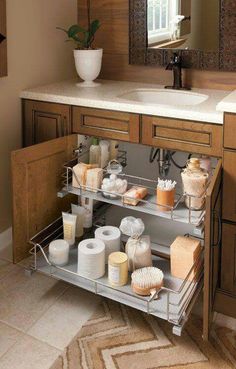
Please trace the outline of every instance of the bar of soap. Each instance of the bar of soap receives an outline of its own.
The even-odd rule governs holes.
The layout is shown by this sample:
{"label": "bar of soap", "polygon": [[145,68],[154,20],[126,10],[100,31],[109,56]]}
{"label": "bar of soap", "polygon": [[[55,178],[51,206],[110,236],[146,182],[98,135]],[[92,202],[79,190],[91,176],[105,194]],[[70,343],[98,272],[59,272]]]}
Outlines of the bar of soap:
{"label": "bar of soap", "polygon": [[96,164],[90,164],[80,163],[73,167],[73,171],[72,186],[75,187],[79,188],[80,186],[84,186],[86,185],[87,175],[87,171],[94,168],[98,168]]}
{"label": "bar of soap", "polygon": [[189,237],[178,236],[172,244],[170,248],[171,264],[171,275],[174,277],[179,278],[184,280],[187,276],[195,261],[197,265],[196,265],[191,273],[188,278],[189,281],[193,281],[198,271],[201,264],[200,262],[196,262],[199,257],[201,250],[201,246],[200,241],[193,238]]}
{"label": "bar of soap", "polygon": [[99,168],[93,168],[95,169],[91,169],[87,170],[86,187],[89,191],[98,192],[98,188],[99,190],[101,187],[102,182],[103,178],[103,169]]}
{"label": "bar of soap", "polygon": [[124,203],[128,205],[131,205],[136,206],[139,202],[140,200],[144,198],[147,194],[148,193],[147,188],[143,187],[133,186],[124,194]]}

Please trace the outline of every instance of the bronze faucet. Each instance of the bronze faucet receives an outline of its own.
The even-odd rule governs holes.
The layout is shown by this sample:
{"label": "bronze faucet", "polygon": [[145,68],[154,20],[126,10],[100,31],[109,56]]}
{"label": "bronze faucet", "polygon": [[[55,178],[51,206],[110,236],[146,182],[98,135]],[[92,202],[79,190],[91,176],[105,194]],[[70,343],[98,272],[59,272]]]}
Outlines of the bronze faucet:
{"label": "bronze faucet", "polygon": [[175,52],[172,57],[166,68],[166,70],[173,70],[173,75],[174,79],[173,82],[173,86],[165,86],[166,89],[185,90],[190,90],[190,88],[182,86],[182,60],[181,55]]}

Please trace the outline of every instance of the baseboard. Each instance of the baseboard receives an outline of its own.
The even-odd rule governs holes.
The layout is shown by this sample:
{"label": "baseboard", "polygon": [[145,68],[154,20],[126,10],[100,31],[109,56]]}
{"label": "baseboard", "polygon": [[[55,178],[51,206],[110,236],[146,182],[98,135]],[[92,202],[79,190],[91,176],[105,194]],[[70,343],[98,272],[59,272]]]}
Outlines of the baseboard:
{"label": "baseboard", "polygon": [[215,298],[214,309],[217,312],[231,317],[236,318],[236,296],[234,295],[229,294],[226,292],[221,290],[217,290]]}
{"label": "baseboard", "polygon": [[12,227],[11,227],[4,231],[5,232],[0,233],[0,251],[4,249],[12,243]]}

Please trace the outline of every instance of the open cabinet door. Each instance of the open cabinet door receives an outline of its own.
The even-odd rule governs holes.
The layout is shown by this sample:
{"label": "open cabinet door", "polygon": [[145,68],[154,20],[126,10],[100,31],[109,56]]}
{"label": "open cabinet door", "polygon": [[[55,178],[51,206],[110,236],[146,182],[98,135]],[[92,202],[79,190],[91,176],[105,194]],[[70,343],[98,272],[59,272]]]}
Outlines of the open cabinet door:
{"label": "open cabinet door", "polygon": [[28,242],[32,236],[36,234],[60,215],[61,211],[69,209],[71,199],[69,196],[63,199],[57,198],[57,192],[62,188],[62,180],[63,164],[71,158],[73,151],[77,144],[77,135],[71,135],[22,149],[12,152],[12,169],[13,225],[13,259],[15,263],[20,261],[28,256],[30,246]]}
{"label": "open cabinet door", "polygon": [[206,201],[206,210],[205,233],[205,242],[204,265],[204,292],[203,315],[203,339],[208,341],[210,328],[213,317],[213,311],[215,295],[218,282],[219,268],[219,262],[221,238],[221,208],[222,186],[222,161],[219,160],[209,187],[207,192]]}

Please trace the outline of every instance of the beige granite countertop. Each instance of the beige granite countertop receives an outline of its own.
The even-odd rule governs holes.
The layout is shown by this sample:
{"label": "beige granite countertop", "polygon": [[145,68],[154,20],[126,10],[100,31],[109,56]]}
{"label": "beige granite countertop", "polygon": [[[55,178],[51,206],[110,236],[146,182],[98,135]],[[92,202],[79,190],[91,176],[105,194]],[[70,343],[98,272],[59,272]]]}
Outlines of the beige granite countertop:
{"label": "beige granite countertop", "polygon": [[[163,89],[164,86],[151,84],[146,84],[133,82],[100,80],[100,86],[92,88],[86,88],[77,85],[77,80],[71,80],[28,89],[20,93],[20,98],[49,102],[94,108],[96,108],[134,113],[174,118],[180,119],[184,119],[217,124],[223,124],[223,111],[216,108],[222,105],[222,100],[227,102],[229,98],[229,91],[198,89],[192,89],[192,92],[204,94],[209,96],[206,101],[198,105],[192,106],[185,106],[157,104],[151,104],[129,101],[119,96],[135,89]],[[234,96],[236,100],[236,92]]]}
{"label": "beige granite countertop", "polygon": [[218,103],[217,108],[218,111],[232,113],[236,113],[236,90],[230,93],[225,97],[224,97],[222,101]]}

